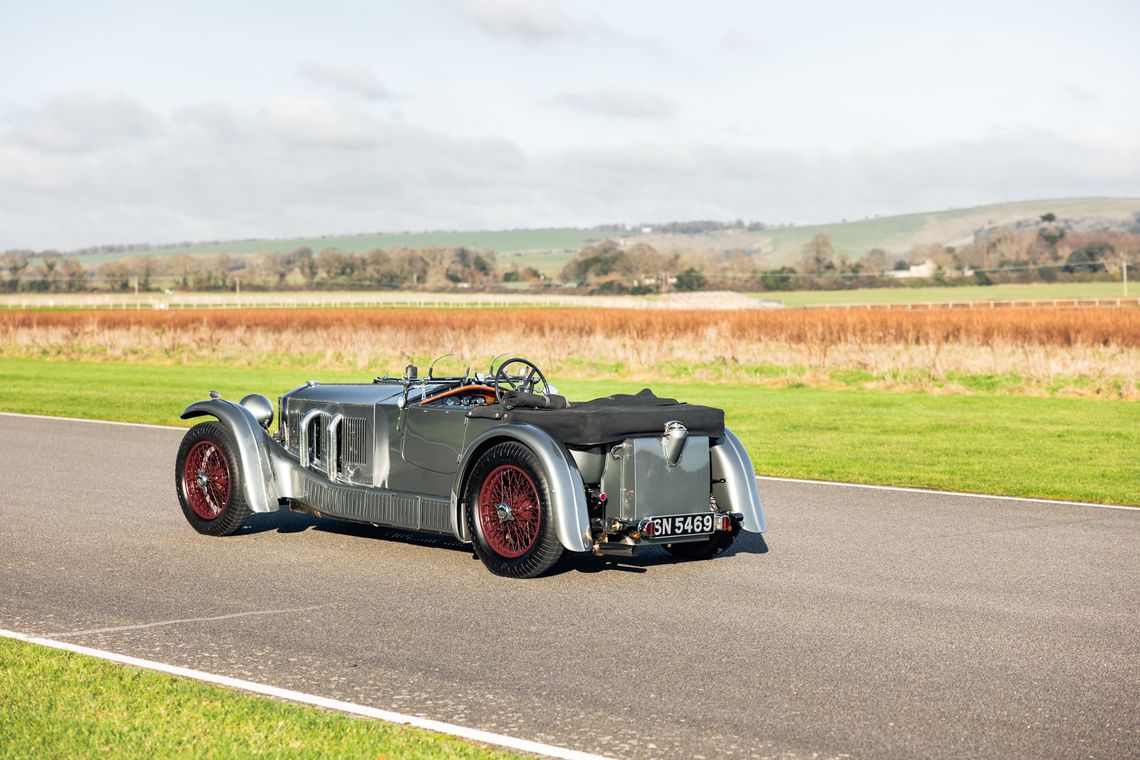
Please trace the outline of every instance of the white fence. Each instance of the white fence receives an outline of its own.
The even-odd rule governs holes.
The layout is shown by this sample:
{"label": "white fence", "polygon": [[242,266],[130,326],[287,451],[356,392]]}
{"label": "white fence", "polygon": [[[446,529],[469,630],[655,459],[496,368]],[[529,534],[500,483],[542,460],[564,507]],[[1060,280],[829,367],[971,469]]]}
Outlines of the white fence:
{"label": "white fence", "polygon": [[[579,308],[733,310],[785,307],[779,300],[763,300],[737,292],[676,293],[659,296],[577,296],[573,295],[430,293],[388,292],[378,293],[340,292],[255,293],[237,295],[233,293],[117,294],[62,294],[0,295],[0,310],[55,309],[82,310],[189,310],[259,308],[336,308],[485,309],[520,308]],[[871,304],[824,304],[789,307],[803,309],[848,310],[924,310],[1025,308],[1140,308],[1140,298],[1086,298],[1079,299],[992,300]]]}

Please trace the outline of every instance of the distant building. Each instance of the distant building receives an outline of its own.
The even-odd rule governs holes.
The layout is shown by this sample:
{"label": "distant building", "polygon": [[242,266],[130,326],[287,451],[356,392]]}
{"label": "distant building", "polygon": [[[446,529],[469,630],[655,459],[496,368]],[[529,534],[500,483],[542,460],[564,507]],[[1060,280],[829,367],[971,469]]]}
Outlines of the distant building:
{"label": "distant building", "polygon": [[928,259],[921,264],[911,266],[905,270],[897,270],[884,272],[886,275],[900,279],[915,278],[928,278],[933,276],[939,268],[932,260]]}

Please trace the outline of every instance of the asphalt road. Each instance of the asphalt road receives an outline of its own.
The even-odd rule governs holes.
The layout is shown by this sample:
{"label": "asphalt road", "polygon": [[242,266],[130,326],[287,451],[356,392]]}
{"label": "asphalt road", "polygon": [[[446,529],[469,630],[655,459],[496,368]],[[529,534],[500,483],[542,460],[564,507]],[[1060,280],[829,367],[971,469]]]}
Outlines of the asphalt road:
{"label": "asphalt road", "polygon": [[261,515],[238,537],[200,537],[183,520],[173,490],[173,464],[180,431],[0,416],[0,627],[598,753],[622,757],[1138,757],[1140,747],[1140,512],[766,481],[760,483],[770,530],[766,542],[746,537],[725,557],[682,564],[657,551],[618,566],[585,557],[566,562],[554,576],[526,582],[496,578],[459,545],[289,514]]}

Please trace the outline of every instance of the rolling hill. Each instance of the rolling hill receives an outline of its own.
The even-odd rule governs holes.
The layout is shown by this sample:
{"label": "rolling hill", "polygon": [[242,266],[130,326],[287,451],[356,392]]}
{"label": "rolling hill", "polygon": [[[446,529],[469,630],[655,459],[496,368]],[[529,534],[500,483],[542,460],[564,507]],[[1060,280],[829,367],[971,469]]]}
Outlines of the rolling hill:
{"label": "rolling hill", "polygon": [[[773,267],[796,261],[804,243],[818,233],[829,234],[837,254],[858,258],[875,246],[891,252],[905,252],[915,243],[960,245],[971,240],[976,230],[1035,218],[1050,211],[1062,219],[1127,219],[1140,211],[1140,198],[1074,198],[1024,201],[832,223],[778,227],[759,230],[732,229],[694,235],[644,233],[641,228],[617,236],[628,242],[645,242],[665,251],[705,250],[741,250],[760,257]],[[377,249],[461,246],[496,251],[501,265],[533,266],[548,274],[556,274],[579,249],[617,233],[581,228],[552,228],[490,231],[450,231],[385,233],[242,241],[158,247],[123,252],[86,254],[80,259],[90,267],[111,260],[141,256],[206,255],[224,252],[239,256],[260,253],[285,253],[304,246],[318,252],[328,247],[356,253]]]}
{"label": "rolling hill", "polygon": [[[828,234],[837,254],[857,259],[874,247],[901,254],[915,244],[941,243],[945,245],[960,246],[971,241],[975,230],[1009,224],[1051,212],[1061,219],[1127,219],[1140,212],[1140,198],[1076,198],[1023,201],[933,212],[909,214],[827,224],[775,228],[758,231],[730,230],[712,235],[697,236],[700,247],[725,250],[742,249],[764,257],[773,267],[796,261],[805,243],[818,233]],[[643,240],[663,250],[677,250],[687,243],[692,247],[692,236],[656,236],[649,234]]]}

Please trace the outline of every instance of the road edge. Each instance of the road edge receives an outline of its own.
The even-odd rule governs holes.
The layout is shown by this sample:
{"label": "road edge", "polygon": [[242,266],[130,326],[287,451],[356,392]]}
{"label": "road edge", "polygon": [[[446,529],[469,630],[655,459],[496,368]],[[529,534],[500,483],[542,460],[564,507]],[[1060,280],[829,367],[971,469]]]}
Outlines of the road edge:
{"label": "road edge", "polygon": [[417,728],[481,743],[539,755],[567,760],[609,760],[603,756],[477,729],[320,696],[159,662],[0,628],[0,637],[88,656],[103,660],[296,703]]}

